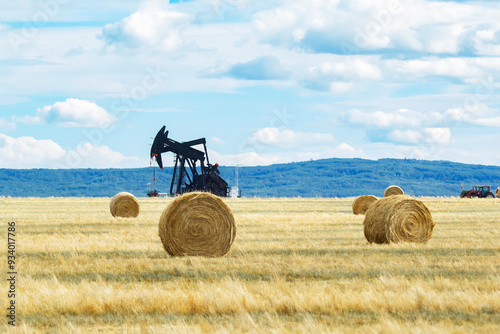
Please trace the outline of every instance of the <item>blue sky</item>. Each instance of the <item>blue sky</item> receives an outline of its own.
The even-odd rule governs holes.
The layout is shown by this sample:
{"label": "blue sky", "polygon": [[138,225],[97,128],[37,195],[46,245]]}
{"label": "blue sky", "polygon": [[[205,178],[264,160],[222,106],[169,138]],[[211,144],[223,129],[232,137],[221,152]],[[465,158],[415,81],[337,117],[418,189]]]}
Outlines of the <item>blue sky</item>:
{"label": "blue sky", "polygon": [[[169,1],[22,0],[0,3],[0,168],[100,168],[149,166],[149,151],[152,137],[165,124],[172,138],[179,141],[206,137],[211,161],[226,165],[258,165],[334,157],[385,158],[409,158],[500,165],[499,143],[500,139],[500,22],[500,5],[497,1],[351,0],[276,1],[220,0]],[[171,165],[172,158],[165,156],[164,161]]]}

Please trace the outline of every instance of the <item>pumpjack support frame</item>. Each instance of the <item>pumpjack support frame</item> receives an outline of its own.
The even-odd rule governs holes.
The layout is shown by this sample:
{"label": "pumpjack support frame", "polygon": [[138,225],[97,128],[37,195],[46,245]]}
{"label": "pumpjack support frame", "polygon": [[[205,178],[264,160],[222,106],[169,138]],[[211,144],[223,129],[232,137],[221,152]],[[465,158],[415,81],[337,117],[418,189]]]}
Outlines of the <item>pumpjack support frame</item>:
{"label": "pumpjack support frame", "polygon": [[[218,168],[219,164],[211,165],[209,161],[205,138],[201,138],[185,142],[178,142],[168,137],[168,131],[164,125],[159,131],[154,139],[149,156],[156,161],[159,167],[163,170],[162,153],[170,152],[174,153],[175,163],[170,188],[170,195],[174,196],[182,194],[186,192],[199,191],[209,192],[215,195],[223,197],[228,196],[228,184],[220,175]],[[203,151],[192,146],[203,145]]]}

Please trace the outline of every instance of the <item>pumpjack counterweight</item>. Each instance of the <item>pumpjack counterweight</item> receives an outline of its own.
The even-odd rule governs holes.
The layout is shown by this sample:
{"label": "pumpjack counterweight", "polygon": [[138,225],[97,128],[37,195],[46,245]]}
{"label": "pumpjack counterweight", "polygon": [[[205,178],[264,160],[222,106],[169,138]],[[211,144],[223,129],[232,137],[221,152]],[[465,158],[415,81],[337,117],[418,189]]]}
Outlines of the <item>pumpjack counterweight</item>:
{"label": "pumpjack counterweight", "polygon": [[[219,164],[211,165],[209,162],[205,138],[202,138],[181,143],[168,137],[168,132],[165,125],[159,131],[154,139],[151,149],[150,155],[151,159],[155,159],[159,167],[163,170],[162,153],[170,152],[174,153],[174,167],[170,189],[170,195],[173,196],[182,194],[186,192],[199,191],[209,192],[215,195],[223,197],[228,196],[228,183],[221,178],[218,168]],[[192,146],[203,145],[203,151]]]}

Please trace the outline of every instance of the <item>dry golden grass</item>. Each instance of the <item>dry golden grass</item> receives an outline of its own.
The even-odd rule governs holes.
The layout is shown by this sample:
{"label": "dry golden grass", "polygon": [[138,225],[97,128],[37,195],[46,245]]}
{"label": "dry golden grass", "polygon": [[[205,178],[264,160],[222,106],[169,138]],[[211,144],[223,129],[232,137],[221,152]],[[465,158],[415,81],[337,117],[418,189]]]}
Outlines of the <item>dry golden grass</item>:
{"label": "dry golden grass", "polygon": [[[221,258],[187,257],[170,257],[164,250],[158,235],[159,215],[171,200],[167,198],[138,198],[142,212],[138,218],[116,219],[109,215],[109,198],[0,198],[0,213],[4,228],[10,219],[17,222],[18,290],[18,330],[29,333],[33,332],[202,333],[330,332],[382,333],[419,332],[500,333],[500,199],[420,198],[431,211],[436,224],[432,239],[426,244],[370,245],[363,236],[363,216],[352,215],[352,199],[225,199],[234,214],[238,230],[235,242],[227,255]],[[0,283],[1,307],[6,308],[7,282]],[[6,268],[6,254],[0,258],[0,268]],[[0,331],[10,331],[4,318]],[[6,245],[6,228],[0,241]]]}

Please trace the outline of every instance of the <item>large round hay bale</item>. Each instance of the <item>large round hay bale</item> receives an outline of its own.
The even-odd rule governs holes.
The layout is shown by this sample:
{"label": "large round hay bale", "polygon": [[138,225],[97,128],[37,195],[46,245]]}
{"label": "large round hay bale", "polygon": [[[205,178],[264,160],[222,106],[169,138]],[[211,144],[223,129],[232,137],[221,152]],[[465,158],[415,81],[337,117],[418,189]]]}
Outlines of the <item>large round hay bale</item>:
{"label": "large round hay bale", "polygon": [[230,249],[236,235],[236,229],[234,217],[230,208],[226,205],[222,199],[212,194],[203,192],[191,192],[178,197],[166,208],[161,215],[159,225],[159,235],[165,250],[172,256],[196,256],[219,257],[225,255]]}
{"label": "large round hay bale", "polygon": [[126,192],[120,192],[113,197],[110,202],[110,211],[113,217],[123,217],[125,218],[136,217],[139,215],[140,207],[138,202],[136,198],[133,194]]}
{"label": "large round hay bale", "polygon": [[500,197],[500,188],[499,186],[496,190],[496,197]]}
{"label": "large round hay bale", "polygon": [[434,223],[430,212],[423,202],[404,195],[396,195],[383,198],[371,205],[365,215],[364,226],[364,233],[367,240],[371,243],[393,243],[406,242],[425,243],[431,238],[434,225]]}
{"label": "large round hay bale", "polygon": [[387,187],[385,191],[384,192],[384,197],[386,197],[396,195],[403,195],[404,193],[402,189],[398,186],[394,185],[390,185],[392,186]]}
{"label": "large round hay bale", "polygon": [[352,209],[354,214],[357,215],[362,214],[364,215],[370,206],[372,204],[377,201],[377,197],[376,197],[372,195],[362,195],[364,196],[357,197],[354,201],[352,205]]}

